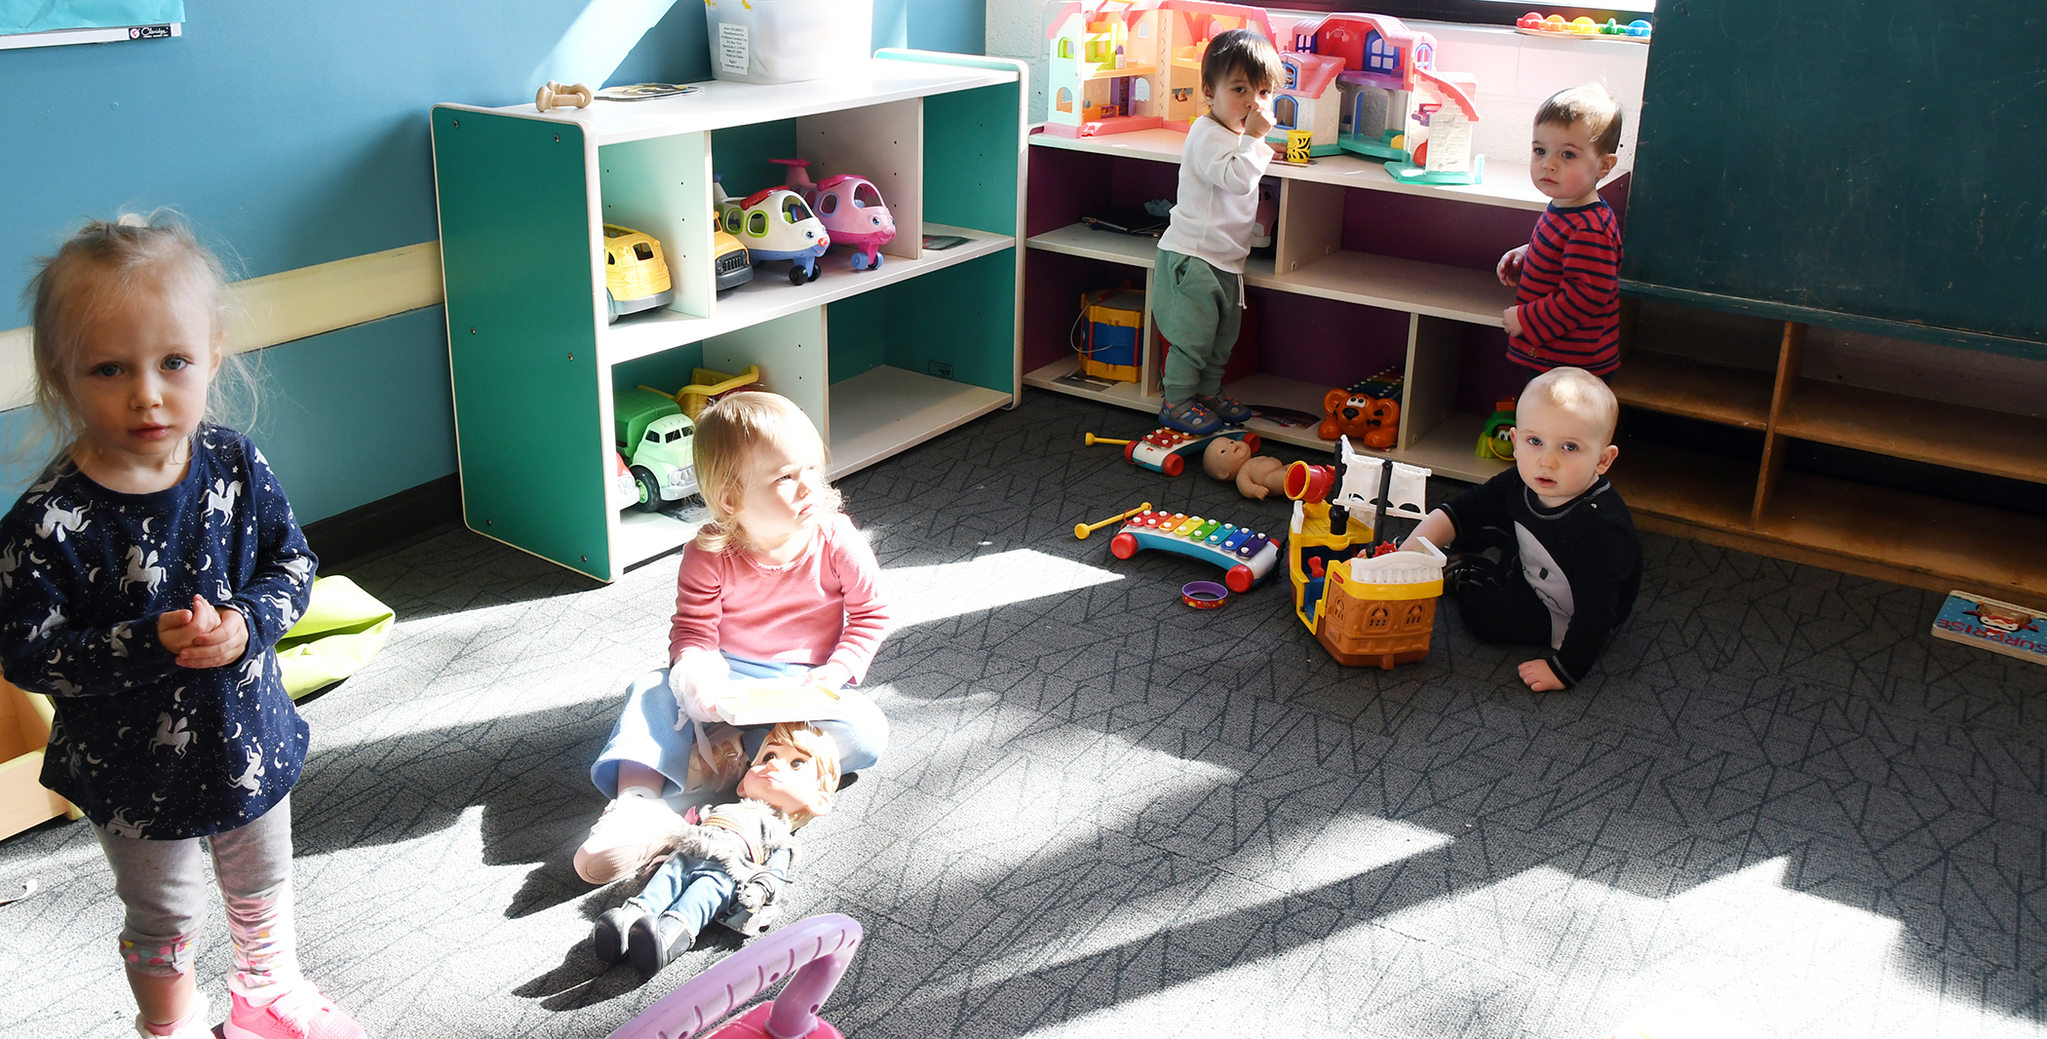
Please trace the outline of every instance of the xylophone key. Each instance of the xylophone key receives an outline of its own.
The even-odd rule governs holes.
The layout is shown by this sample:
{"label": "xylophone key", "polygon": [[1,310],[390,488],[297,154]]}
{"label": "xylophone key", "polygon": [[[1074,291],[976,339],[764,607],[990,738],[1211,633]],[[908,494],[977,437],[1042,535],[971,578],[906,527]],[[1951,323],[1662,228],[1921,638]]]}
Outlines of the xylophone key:
{"label": "xylophone key", "polygon": [[1231,535],[1239,529],[1234,524],[1224,523],[1217,529],[1208,534],[1204,540],[1211,545],[1220,545]]}
{"label": "xylophone key", "polygon": [[1253,532],[1247,528],[1238,527],[1221,542],[1221,548],[1226,551],[1234,553],[1238,547],[1253,536]]}
{"label": "xylophone key", "polygon": [[1207,540],[1210,535],[1222,525],[1221,521],[1210,520],[1195,529],[1190,536],[1190,540],[1203,541]]}

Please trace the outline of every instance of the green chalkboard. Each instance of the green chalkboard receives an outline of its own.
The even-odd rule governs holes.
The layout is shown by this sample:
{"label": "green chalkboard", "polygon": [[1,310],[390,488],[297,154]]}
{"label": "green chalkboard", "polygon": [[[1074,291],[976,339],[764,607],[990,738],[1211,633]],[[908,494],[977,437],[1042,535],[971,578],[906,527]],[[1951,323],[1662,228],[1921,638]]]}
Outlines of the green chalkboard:
{"label": "green chalkboard", "polygon": [[1635,294],[2037,357],[2047,356],[2047,5],[2037,0],[1665,0],[1658,5],[1625,229],[1624,287]]}

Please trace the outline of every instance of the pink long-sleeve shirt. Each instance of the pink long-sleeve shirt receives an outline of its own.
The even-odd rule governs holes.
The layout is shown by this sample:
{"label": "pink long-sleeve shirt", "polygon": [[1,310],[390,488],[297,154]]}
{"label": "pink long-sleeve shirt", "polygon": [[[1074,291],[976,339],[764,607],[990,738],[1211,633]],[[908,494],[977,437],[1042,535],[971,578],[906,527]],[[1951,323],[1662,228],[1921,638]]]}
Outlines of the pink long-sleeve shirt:
{"label": "pink long-sleeve shirt", "polygon": [[693,541],[685,547],[679,571],[676,610],[671,623],[670,662],[689,648],[716,650],[752,660],[820,666],[834,662],[847,668],[856,683],[862,680],[886,632],[890,609],[878,590],[879,565],[869,545],[844,514],[833,514],[821,524],[808,549],[794,560],[778,566],[762,563],[736,544],[721,552],[702,552]]}

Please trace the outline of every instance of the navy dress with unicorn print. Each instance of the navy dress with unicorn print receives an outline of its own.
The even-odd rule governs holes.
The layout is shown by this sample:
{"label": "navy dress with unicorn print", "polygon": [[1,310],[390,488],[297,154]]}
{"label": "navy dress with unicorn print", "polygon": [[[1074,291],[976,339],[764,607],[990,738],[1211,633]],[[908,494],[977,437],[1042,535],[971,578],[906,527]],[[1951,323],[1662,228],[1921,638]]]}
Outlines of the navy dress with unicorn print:
{"label": "navy dress with unicorn print", "polygon": [[[235,829],[261,816],[290,793],[303,768],[309,732],[284,689],[273,645],[305,611],[317,564],[265,459],[244,436],[210,424],[194,433],[192,460],[184,477],[171,488],[145,495],[109,491],[66,463],[47,469],[0,522],[0,668],[14,685],[53,696],[55,715],[41,780],[114,834],[145,839],[182,839]],[[157,638],[158,616],[190,607],[194,595],[241,612],[249,633],[244,658],[215,669],[182,668]]]}

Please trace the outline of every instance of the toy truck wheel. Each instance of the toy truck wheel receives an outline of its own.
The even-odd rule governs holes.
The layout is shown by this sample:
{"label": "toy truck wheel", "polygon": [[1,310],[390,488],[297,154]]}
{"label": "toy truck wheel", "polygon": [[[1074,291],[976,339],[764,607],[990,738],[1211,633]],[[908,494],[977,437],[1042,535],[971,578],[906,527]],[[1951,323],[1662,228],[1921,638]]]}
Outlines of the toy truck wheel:
{"label": "toy truck wheel", "polygon": [[1233,593],[1242,594],[1248,592],[1255,581],[1255,576],[1249,566],[1242,564],[1238,564],[1230,568],[1225,575],[1225,584]]}
{"label": "toy truck wheel", "polygon": [[651,470],[644,466],[636,465],[630,468],[638,490],[638,499],[635,506],[638,510],[645,512],[656,512],[662,503],[659,480]]}
{"label": "toy truck wheel", "polygon": [[821,265],[817,260],[813,259],[812,265],[807,272],[807,281],[813,282],[817,280],[821,275],[822,270]]}
{"label": "toy truck wheel", "polygon": [[1125,461],[1135,465],[1134,453],[1138,444],[1134,440],[1125,445],[1123,456]]}
{"label": "toy truck wheel", "polygon": [[1254,432],[1246,432],[1242,439],[1252,453],[1256,453],[1261,449],[1262,443],[1262,438]]}
{"label": "toy truck wheel", "polygon": [[806,284],[808,280],[801,265],[793,262],[790,271],[790,280],[793,285],[800,286]]}
{"label": "toy truck wheel", "polygon": [[860,252],[855,252],[851,258],[851,266],[854,271],[864,271],[868,269],[870,265],[865,254]]}
{"label": "toy truck wheel", "polygon": [[1164,458],[1161,464],[1162,472],[1171,477],[1178,477],[1184,470],[1185,462],[1183,457],[1177,454],[1171,454]]}
{"label": "toy truck wheel", "polygon": [[1136,536],[1128,532],[1120,532],[1111,540],[1110,549],[1112,555],[1119,559],[1130,559],[1138,549]]}
{"label": "toy truck wheel", "polygon": [[876,252],[871,264],[872,268],[877,269],[883,265],[883,253]]}

